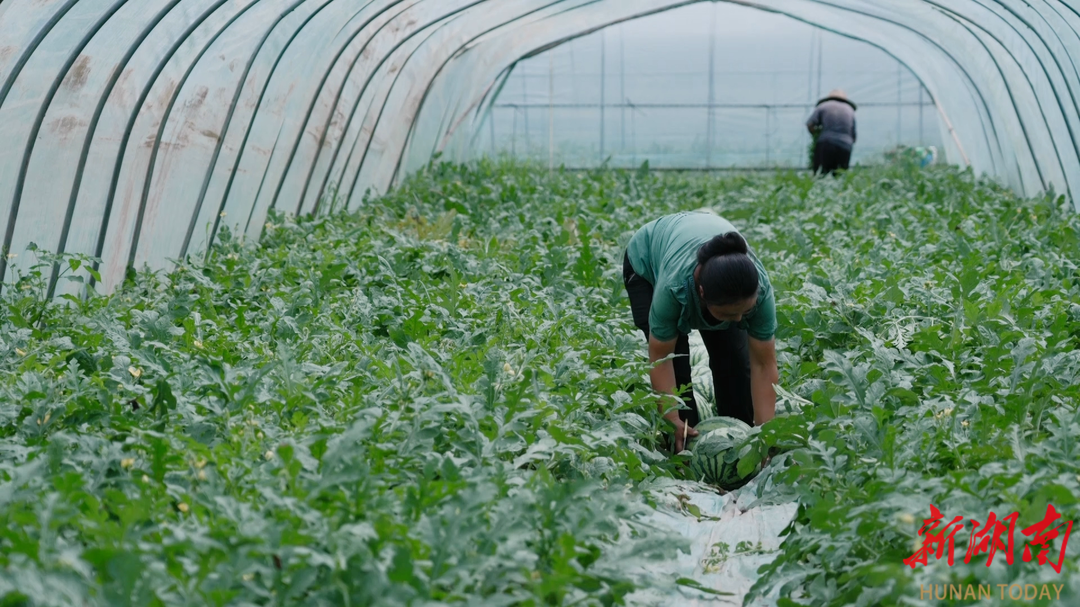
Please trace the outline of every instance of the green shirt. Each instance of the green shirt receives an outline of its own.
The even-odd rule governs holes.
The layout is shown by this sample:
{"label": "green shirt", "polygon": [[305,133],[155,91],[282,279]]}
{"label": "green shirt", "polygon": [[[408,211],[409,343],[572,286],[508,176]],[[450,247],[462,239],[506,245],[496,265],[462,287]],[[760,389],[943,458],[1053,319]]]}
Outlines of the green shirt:
{"label": "green shirt", "polygon": [[[684,212],[662,217],[647,224],[638,230],[628,244],[627,253],[633,271],[655,287],[649,315],[649,330],[658,341],[669,341],[692,330],[727,330],[733,323],[726,321],[709,325],[702,316],[703,309],[693,277],[697,264],[696,254],[699,247],[715,235],[737,230],[730,222],[714,214]],[[774,298],[768,275],[758,258],[750,251],[749,256],[758,270],[759,282],[757,304],[736,324],[756,340],[766,341],[772,339],[777,326]]]}

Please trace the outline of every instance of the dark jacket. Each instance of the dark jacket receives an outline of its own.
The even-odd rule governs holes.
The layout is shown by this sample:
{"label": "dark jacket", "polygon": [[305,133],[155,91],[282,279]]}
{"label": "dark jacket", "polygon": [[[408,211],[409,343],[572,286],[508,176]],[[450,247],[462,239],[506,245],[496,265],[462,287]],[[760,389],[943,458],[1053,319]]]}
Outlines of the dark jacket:
{"label": "dark jacket", "polygon": [[856,140],[855,105],[845,100],[833,97],[824,99],[818,103],[806,125],[813,130],[820,130],[817,140],[819,142],[829,142],[833,144],[850,150]]}

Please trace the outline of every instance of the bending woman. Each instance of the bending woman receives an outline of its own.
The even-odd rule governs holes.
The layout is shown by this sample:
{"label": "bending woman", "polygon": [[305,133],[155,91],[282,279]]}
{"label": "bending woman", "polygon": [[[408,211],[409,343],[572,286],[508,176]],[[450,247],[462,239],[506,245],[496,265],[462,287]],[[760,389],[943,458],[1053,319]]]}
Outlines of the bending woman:
{"label": "bending woman", "polygon": [[[692,428],[701,419],[692,390],[688,335],[693,328],[699,331],[709,356],[718,415],[735,417],[751,425],[767,423],[775,415],[775,392],[773,386],[778,380],[774,335],[777,324],[772,290],[766,270],[731,223],[713,214],[684,212],[659,218],[640,228],[629,242],[624,258],[624,284],[630,300],[634,323],[647,337],[651,384],[656,392],[675,395],[684,385],[683,400],[689,409],[670,409],[664,416],[675,426],[675,453],[682,450],[685,437],[698,435]],[[679,356],[654,365],[674,353]]]}

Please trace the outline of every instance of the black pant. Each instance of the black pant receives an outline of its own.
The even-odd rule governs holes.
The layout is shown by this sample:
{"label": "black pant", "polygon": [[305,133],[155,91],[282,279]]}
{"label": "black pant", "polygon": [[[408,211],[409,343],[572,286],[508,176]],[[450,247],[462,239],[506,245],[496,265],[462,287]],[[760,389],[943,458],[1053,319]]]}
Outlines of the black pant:
{"label": "black pant", "polygon": [[[750,383],[750,368],[747,332],[732,325],[729,329],[720,331],[699,331],[708,353],[710,369],[713,379],[717,415],[737,418],[752,426],[754,422],[753,407]],[[653,294],[653,286],[634,272],[628,258],[624,253],[624,284],[629,297],[634,324],[643,331],[647,340],[650,334],[648,320]],[[673,362],[676,387],[692,385],[688,335],[680,334],[677,340]],[[690,410],[679,410],[680,418],[695,427],[700,419],[697,403],[691,387],[683,393],[683,400]]]}
{"label": "black pant", "polygon": [[826,175],[832,173],[838,169],[848,170],[851,153],[851,149],[826,141],[818,141],[815,145],[812,170],[816,173],[819,172]]}

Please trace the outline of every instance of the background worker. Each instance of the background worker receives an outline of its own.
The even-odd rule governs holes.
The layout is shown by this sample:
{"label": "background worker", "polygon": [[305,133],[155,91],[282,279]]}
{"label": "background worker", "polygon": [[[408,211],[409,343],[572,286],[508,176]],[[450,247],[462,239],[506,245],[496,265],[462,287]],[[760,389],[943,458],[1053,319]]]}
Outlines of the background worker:
{"label": "background worker", "polygon": [[[658,393],[675,395],[682,386],[687,386],[682,398],[688,409],[672,409],[664,415],[675,427],[675,453],[683,449],[685,437],[698,435],[692,428],[701,419],[692,389],[688,334],[698,329],[709,356],[716,398],[716,414],[740,419],[750,425],[760,425],[772,419],[775,413],[775,384],[778,380],[774,335],[777,325],[772,287],[764,267],[729,221],[710,213],[683,213],[661,217],[640,228],[629,242],[624,258],[624,283],[630,302],[634,323],[647,337],[651,385]],[[673,353],[678,356],[655,365]]]}
{"label": "background worker", "polygon": [[839,169],[848,169],[853,146],[856,140],[856,122],[855,117],[856,105],[848,99],[843,90],[835,89],[818,102],[807,123],[807,128],[816,140],[811,168],[816,173],[830,174]]}

